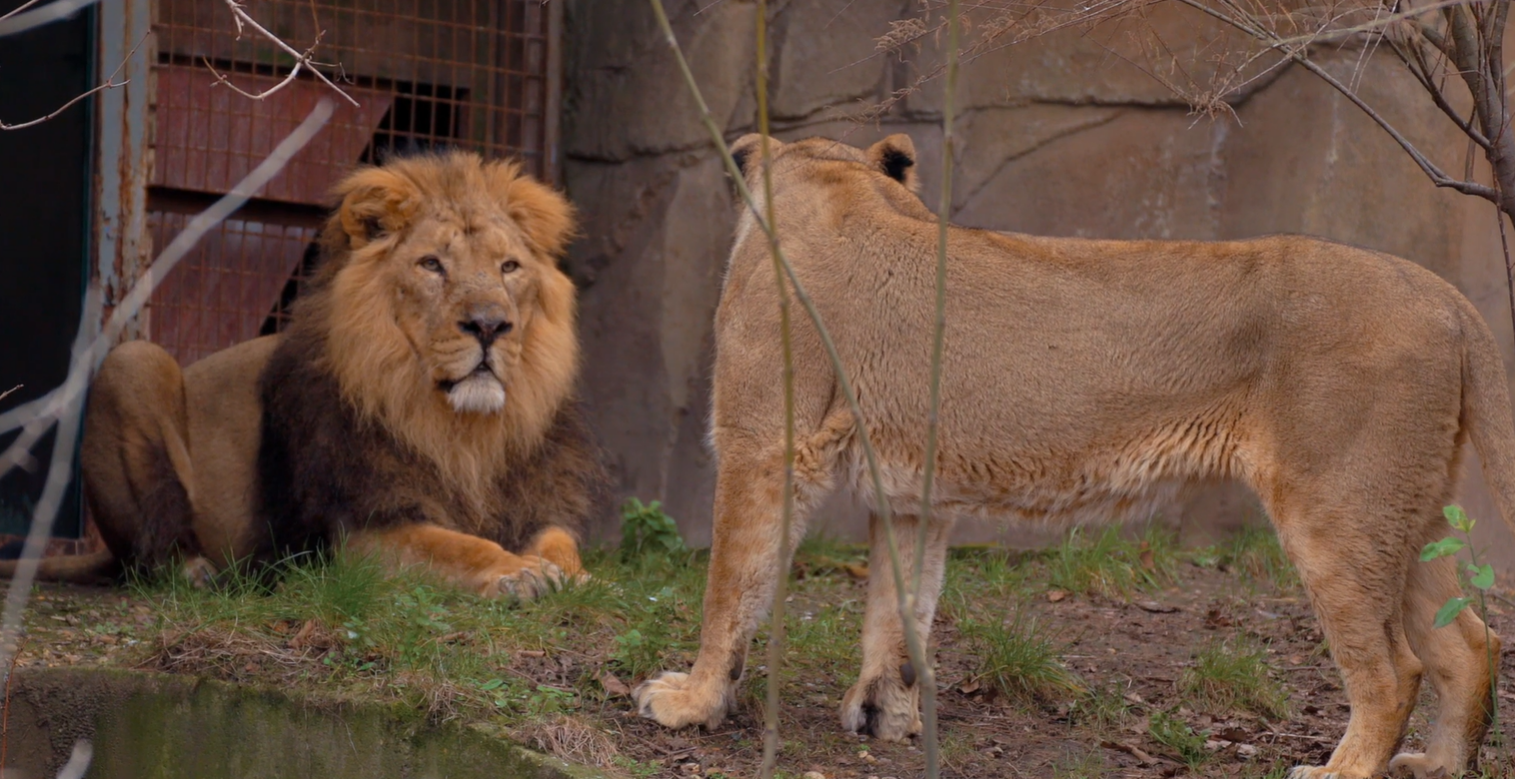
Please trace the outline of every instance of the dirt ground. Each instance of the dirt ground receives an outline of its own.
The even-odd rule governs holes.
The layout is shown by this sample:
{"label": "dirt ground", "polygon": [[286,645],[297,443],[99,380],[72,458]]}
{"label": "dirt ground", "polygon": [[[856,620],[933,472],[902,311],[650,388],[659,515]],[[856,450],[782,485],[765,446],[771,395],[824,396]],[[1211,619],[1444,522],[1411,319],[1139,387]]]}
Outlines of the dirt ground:
{"label": "dirt ground", "polygon": [[[1289,572],[1230,562],[1213,550],[1172,551],[1149,582],[1115,594],[1056,587],[1058,553],[1020,555],[970,550],[954,553],[936,633],[943,771],[945,777],[1282,777],[1293,763],[1323,763],[1345,726],[1348,706],[1314,618]],[[494,622],[465,625],[457,617],[486,610],[469,600],[440,602],[401,639],[380,639],[358,652],[357,628],[345,632],[330,619],[246,618],[184,604],[178,589],[38,586],[19,664],[126,666],[205,675],[252,684],[294,685],[344,695],[410,695],[437,717],[496,723],[520,740],[621,776],[755,777],[761,754],[765,643],[754,646],[740,709],[717,730],[669,732],[633,715],[625,689],[662,664],[682,669],[693,656],[704,557],[695,556],[663,579],[605,560],[591,568],[627,600],[552,602],[564,592]],[[780,769],[791,777],[815,770],[828,779],[921,776],[925,762],[920,743],[887,744],[841,732],[836,710],[858,664],[857,635],[865,593],[857,550],[834,547],[801,551],[788,612],[791,647],[783,674]],[[986,646],[968,626],[976,620],[1021,628],[1010,634],[1055,648],[1055,669],[1078,681],[1078,689],[1000,692],[985,671]],[[1205,650],[1238,643],[1259,648],[1263,683],[1286,696],[1272,706],[1214,703],[1185,683]],[[1427,689],[1412,721],[1405,747],[1414,749],[1428,730],[1432,699]],[[671,602],[656,624],[626,618],[627,602]],[[1497,597],[1489,607],[1495,629],[1507,627],[1509,601]],[[455,651],[495,658],[483,671],[445,654]],[[1144,548],[1126,547],[1135,571],[1154,568]],[[416,646],[441,647],[426,664],[414,659]],[[1510,692],[1500,692],[1503,719],[1515,715]],[[470,643],[478,632],[492,636],[488,650]]]}

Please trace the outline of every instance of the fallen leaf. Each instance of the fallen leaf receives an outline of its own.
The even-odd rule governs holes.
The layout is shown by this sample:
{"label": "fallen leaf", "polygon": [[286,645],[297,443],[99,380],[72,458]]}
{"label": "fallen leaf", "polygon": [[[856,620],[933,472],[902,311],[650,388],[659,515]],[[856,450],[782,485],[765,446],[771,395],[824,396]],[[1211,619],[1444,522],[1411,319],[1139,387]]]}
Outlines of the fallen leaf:
{"label": "fallen leaf", "polygon": [[981,688],[980,684],[976,679],[960,686],[959,691],[964,694],[971,694]]}
{"label": "fallen leaf", "polygon": [[619,697],[628,697],[631,692],[629,687],[612,673],[607,671],[600,677],[599,682],[609,695]]}
{"label": "fallen leaf", "polygon": [[[1142,568],[1149,572],[1155,571],[1155,559],[1152,550],[1148,549],[1143,549],[1140,553],[1139,557]],[[1145,541],[1142,545],[1145,546]]]}
{"label": "fallen leaf", "polygon": [[1047,596],[1048,601],[1055,603],[1064,600],[1068,594],[1067,592],[1059,589],[1049,590]]}
{"label": "fallen leaf", "polygon": [[867,565],[863,564],[846,564],[845,568],[848,574],[857,579],[866,580],[869,576],[869,569]]}
{"label": "fallen leaf", "polygon": [[1135,603],[1138,607],[1145,611],[1153,613],[1173,613],[1179,611],[1178,607],[1163,604],[1150,600],[1145,600]]}
{"label": "fallen leaf", "polygon": [[522,657],[537,658],[545,657],[545,651],[539,650],[521,650],[515,653]]}
{"label": "fallen leaf", "polygon": [[292,649],[298,649],[307,644],[310,636],[314,631],[316,624],[315,619],[310,619],[305,621],[299,631],[288,641],[287,646]]}

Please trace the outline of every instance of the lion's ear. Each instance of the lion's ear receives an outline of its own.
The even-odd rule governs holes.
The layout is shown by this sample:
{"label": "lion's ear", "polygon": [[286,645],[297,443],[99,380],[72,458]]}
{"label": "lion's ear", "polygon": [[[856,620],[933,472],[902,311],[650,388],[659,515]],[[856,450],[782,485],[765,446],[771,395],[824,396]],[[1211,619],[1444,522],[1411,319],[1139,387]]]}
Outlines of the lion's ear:
{"label": "lion's ear", "polygon": [[505,174],[509,181],[505,191],[504,202],[508,214],[535,247],[551,256],[561,257],[576,233],[576,217],[572,205],[558,192],[528,176],[520,173],[513,165]]}
{"label": "lion's ear", "polygon": [[340,221],[352,249],[358,249],[384,235],[403,229],[415,212],[419,193],[410,182],[390,171],[379,168],[370,168],[355,173],[337,185],[335,193],[342,198],[338,211]]}
{"label": "lion's ear", "polygon": [[910,136],[901,133],[888,136],[871,146],[867,152],[870,162],[886,175],[904,185],[912,192],[918,192],[919,182],[915,167],[916,152]]}

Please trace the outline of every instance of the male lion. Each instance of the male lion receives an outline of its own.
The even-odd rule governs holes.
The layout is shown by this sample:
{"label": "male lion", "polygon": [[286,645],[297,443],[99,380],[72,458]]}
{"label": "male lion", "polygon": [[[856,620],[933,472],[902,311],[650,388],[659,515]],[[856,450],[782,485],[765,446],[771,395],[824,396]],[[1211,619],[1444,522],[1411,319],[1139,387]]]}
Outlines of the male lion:
{"label": "male lion", "polygon": [[147,342],[122,343],[104,359],[89,399],[81,458],[86,497],[109,551],[87,557],[44,560],[43,576],[76,579],[128,564],[154,566],[182,559],[186,575],[199,581],[232,563],[342,542],[396,566],[424,565],[444,580],[480,594],[534,597],[550,580],[582,574],[574,533],[588,511],[600,473],[597,458],[571,397],[578,367],[574,288],[555,263],[573,230],[572,208],[560,195],[521,173],[517,164],[456,153],[404,159],[355,172],[335,187],[341,203],[321,234],[325,260],[310,290],[298,301],[289,330],[220,351],[182,370],[164,350]]}
{"label": "male lion", "polygon": [[[1302,236],[1211,243],[1058,239],[952,228],[949,237],[946,344],[942,376],[938,471],[916,625],[929,631],[940,590],[949,525],[960,514],[1068,522],[1144,515],[1162,496],[1203,477],[1238,477],[1259,495],[1306,587],[1346,683],[1351,719],[1327,765],[1296,767],[1293,777],[1369,778],[1392,766],[1456,775],[1475,755],[1489,720],[1490,677],[1484,627],[1471,610],[1444,629],[1432,629],[1436,608],[1459,591],[1453,559],[1418,563],[1416,551],[1442,533],[1441,508],[1452,494],[1462,442],[1471,437],[1504,517],[1515,516],[1515,435],[1503,366],[1486,322],[1452,286],[1410,261]],[[922,482],[934,305],[936,218],[915,195],[912,142],[896,134],[863,151],[825,138],[771,145],[774,209],[788,257],[830,329],[858,397],[901,538],[914,538]],[[718,459],[713,538],[700,650],[691,673],[662,673],[635,690],[640,713],[670,727],[718,724],[732,703],[750,638],[769,605],[778,569],[785,427],[777,291],[765,238],[744,209],[727,267],[716,323],[712,440]],[[797,535],[818,499],[838,481],[875,502],[854,419],[815,330],[800,316],[794,329]],[[916,675],[908,661],[880,529],[875,521],[861,674],[840,708],[844,727],[896,740],[918,731]],[[1393,756],[1427,670],[1441,703],[1426,753]],[[760,137],[748,135],[733,146],[738,161],[755,160]],[[747,164],[744,175],[758,192],[761,166]]]}

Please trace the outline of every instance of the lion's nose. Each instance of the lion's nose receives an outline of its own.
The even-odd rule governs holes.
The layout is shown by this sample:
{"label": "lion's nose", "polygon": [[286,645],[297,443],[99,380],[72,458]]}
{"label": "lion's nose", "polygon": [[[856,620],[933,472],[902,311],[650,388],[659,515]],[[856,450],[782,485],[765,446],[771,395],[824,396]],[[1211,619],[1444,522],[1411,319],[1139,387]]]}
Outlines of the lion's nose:
{"label": "lion's nose", "polygon": [[497,338],[509,332],[513,326],[506,318],[504,310],[498,306],[488,306],[470,311],[468,318],[458,323],[459,328],[465,333],[473,336],[487,349]]}

